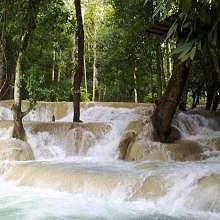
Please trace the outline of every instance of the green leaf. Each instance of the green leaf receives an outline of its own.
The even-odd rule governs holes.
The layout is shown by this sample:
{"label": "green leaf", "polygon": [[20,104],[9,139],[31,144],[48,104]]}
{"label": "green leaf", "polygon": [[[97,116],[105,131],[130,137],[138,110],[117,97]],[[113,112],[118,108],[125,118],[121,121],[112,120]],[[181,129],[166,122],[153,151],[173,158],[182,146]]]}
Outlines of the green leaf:
{"label": "green leaf", "polygon": [[192,42],[180,44],[174,51],[173,53],[176,54],[184,54],[188,53],[191,49],[193,45],[193,42],[191,41]]}
{"label": "green leaf", "polygon": [[160,1],[157,6],[154,12],[153,17],[157,16],[166,6],[167,2],[167,0],[160,0]]}
{"label": "green leaf", "polygon": [[182,0],[181,3],[182,1],[182,5],[183,9],[182,7],[184,13],[185,13],[187,16],[192,6],[192,0]]}
{"label": "green leaf", "polygon": [[191,60],[193,60],[195,56],[197,47],[196,48],[196,44],[192,49],[188,55]]}
{"label": "green leaf", "polygon": [[220,14],[213,26],[212,29],[208,34],[208,40],[212,45],[216,47],[217,46],[218,38],[218,26],[220,23]]}
{"label": "green leaf", "polygon": [[178,20],[177,18],[170,28],[168,32],[165,40],[168,40],[171,36],[175,35],[176,32],[178,27]]}
{"label": "green leaf", "polygon": [[186,48],[179,56],[179,60],[180,59],[183,61],[185,61],[189,59],[193,60],[195,56],[197,48],[196,45],[196,43],[192,42],[190,44],[189,43],[187,47],[186,45],[187,50]]}

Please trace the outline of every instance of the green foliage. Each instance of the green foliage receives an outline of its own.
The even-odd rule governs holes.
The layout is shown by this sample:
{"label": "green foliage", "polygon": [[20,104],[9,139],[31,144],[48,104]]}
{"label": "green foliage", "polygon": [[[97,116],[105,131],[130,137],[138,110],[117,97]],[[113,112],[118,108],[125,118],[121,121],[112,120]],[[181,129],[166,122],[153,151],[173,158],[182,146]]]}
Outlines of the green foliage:
{"label": "green foliage", "polygon": [[81,97],[80,95],[81,101],[82,102],[89,102],[91,99],[91,94],[87,92],[86,92],[85,88],[81,87],[80,91]]}
{"label": "green foliage", "polygon": [[[145,1],[135,1],[131,0],[127,1],[120,0],[114,0],[112,3],[112,11],[105,20],[106,24],[100,29],[99,42],[100,55],[101,59],[99,59],[99,82],[101,79],[101,84],[106,86],[106,100],[129,101],[134,101],[134,88],[137,88],[139,101],[144,101],[144,95],[151,90],[152,86],[150,85],[151,79],[155,80],[158,77],[152,77],[152,74],[157,75],[156,53],[155,48],[160,39],[152,39],[152,37],[146,34],[146,28],[151,20],[153,4],[149,3],[145,4]],[[136,84],[134,78],[134,72],[136,76]],[[107,26],[110,21],[111,23]]]}
{"label": "green foliage", "polygon": [[[197,51],[205,53],[209,52],[210,48],[219,46],[220,42],[220,2],[215,0],[211,1],[206,0],[202,1],[190,0],[179,0],[175,7],[179,9],[177,12],[175,8],[172,12],[176,18],[173,24],[168,33],[167,38],[178,35],[182,40],[179,45],[175,53],[179,55],[179,59],[183,61],[189,59],[193,60]],[[158,5],[155,10],[155,14],[157,15],[160,13],[164,14],[167,9],[168,4],[175,4],[175,1],[171,0],[159,0]]]}
{"label": "green foliage", "polygon": [[[29,49],[25,54],[22,67],[23,77],[23,82],[22,80],[23,87],[26,91],[26,98],[36,98],[39,100],[43,100],[47,101],[52,100],[56,101],[69,100],[71,93],[71,82],[70,78],[73,67],[71,63],[71,57],[72,43],[71,39],[73,32],[75,23],[73,19],[70,19],[68,12],[65,8],[61,0],[54,0],[45,8],[41,10],[37,18],[37,26],[31,41]],[[55,82],[52,82],[52,71],[56,76]],[[55,52],[55,61],[53,55]]]}
{"label": "green foliage", "polygon": [[[87,101],[91,99],[93,79],[93,64],[95,53],[97,57],[96,63],[98,84],[97,97],[103,101],[134,101],[134,87],[137,91],[139,102],[151,102],[162,94],[160,90],[164,91],[172,70],[173,55],[177,56],[183,61],[190,59],[194,61],[188,89],[193,92],[199,86],[201,81],[208,80],[209,73],[213,66],[208,66],[209,70],[205,70],[205,62],[201,62],[203,56],[208,55],[211,48],[217,50],[220,45],[220,3],[216,0],[209,1],[181,0],[160,0],[156,1],[146,0],[83,0],[82,5],[84,18],[85,38],[85,52],[88,93],[82,85],[81,92],[81,101]],[[37,17],[36,27],[22,61],[22,94],[23,98],[51,101],[59,101],[63,100],[72,101],[71,87],[72,75],[75,71],[76,55],[76,46],[75,37],[76,27],[74,1],[50,0],[41,1],[40,10]],[[28,21],[24,19],[26,15],[31,15],[27,7],[27,0],[21,0],[9,1],[4,0],[0,1],[0,22],[2,41],[8,47],[6,51],[9,75],[13,72],[14,64],[22,34],[26,29]],[[146,33],[146,28],[153,23],[168,18],[173,22],[165,40]],[[176,49],[176,35],[181,36]],[[52,80],[53,73],[55,78]]]}

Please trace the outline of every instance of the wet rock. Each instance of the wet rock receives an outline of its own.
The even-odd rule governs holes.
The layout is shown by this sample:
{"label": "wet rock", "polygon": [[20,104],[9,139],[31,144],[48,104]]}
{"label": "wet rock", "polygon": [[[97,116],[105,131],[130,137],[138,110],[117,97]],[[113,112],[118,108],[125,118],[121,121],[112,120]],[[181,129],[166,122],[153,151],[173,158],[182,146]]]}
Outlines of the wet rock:
{"label": "wet rock", "polygon": [[215,150],[220,151],[220,137],[211,137],[205,140],[202,140],[203,143],[213,150]]}
{"label": "wet rock", "polygon": [[143,121],[139,120],[137,121],[133,121],[129,123],[126,129],[126,131],[131,130],[135,131],[138,135],[142,130],[143,132],[144,125],[145,125]]}
{"label": "wet rock", "polygon": [[146,145],[143,141],[139,140],[140,141],[135,141],[134,143],[130,144],[127,150],[126,154],[124,158],[126,160],[132,161],[133,160],[142,160],[146,159],[147,156],[149,152],[149,150],[148,150]]}
{"label": "wet rock", "polygon": [[136,141],[132,144],[129,146],[125,159],[129,161],[144,160],[155,160],[164,161],[168,160],[168,158],[166,152],[156,143],[151,142],[147,143],[146,144],[143,140],[139,140],[137,141]]}
{"label": "wet rock", "polygon": [[138,186],[137,184],[136,189],[137,187],[136,192],[133,196],[132,198],[155,198],[163,196],[166,192],[165,181],[161,176],[149,176]]}
{"label": "wet rock", "polygon": [[188,112],[188,113],[193,114],[197,114],[201,115],[206,118],[215,118],[215,120],[218,116],[220,120],[220,111],[211,111],[203,109],[193,109],[189,111]]}
{"label": "wet rock", "polygon": [[202,157],[203,150],[202,146],[195,142],[188,140],[179,140],[174,143],[170,144],[162,144],[162,146],[166,152],[167,151],[170,155],[170,157],[172,160],[179,161],[191,161],[200,160],[204,157]]}
{"label": "wet rock", "polygon": [[34,160],[34,157],[33,152],[29,144],[26,142],[16,139],[8,139],[6,140],[0,140],[0,160],[14,160],[21,161]]}
{"label": "wet rock", "polygon": [[185,140],[181,140],[177,141],[174,143],[167,144],[163,144],[152,142],[146,143],[142,140],[138,140],[129,145],[127,150],[123,158],[124,159],[129,161],[138,160],[149,160],[154,161],[152,160],[166,161],[170,160],[181,161],[191,161],[200,160],[204,157],[202,155],[203,151],[202,146],[201,146],[197,143],[191,141]]}
{"label": "wet rock", "polygon": [[197,210],[206,211],[218,213],[220,212],[220,175],[216,174],[211,174],[213,175],[203,177],[199,179],[196,185],[192,190],[189,195],[190,195],[190,197],[185,204],[186,206]]}
{"label": "wet rock", "polygon": [[134,143],[137,136],[137,133],[133,130],[129,130],[124,133],[125,134],[121,137],[121,141],[120,139],[118,150],[119,148],[119,159],[126,159],[126,157],[129,146],[133,144]]}

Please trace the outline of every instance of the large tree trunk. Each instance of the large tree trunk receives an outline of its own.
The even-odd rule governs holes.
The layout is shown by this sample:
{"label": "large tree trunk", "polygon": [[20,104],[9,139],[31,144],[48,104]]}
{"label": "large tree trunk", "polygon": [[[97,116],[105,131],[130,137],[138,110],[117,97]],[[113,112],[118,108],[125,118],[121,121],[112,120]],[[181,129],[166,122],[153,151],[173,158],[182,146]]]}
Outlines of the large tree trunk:
{"label": "large tree trunk", "polygon": [[77,25],[77,34],[76,32],[78,47],[77,62],[76,71],[74,77],[74,90],[73,88],[74,94],[74,114],[73,121],[76,122],[80,122],[80,87],[84,71],[84,34],[82,17],[81,10],[81,2],[80,0],[74,0],[76,13]]}
{"label": "large tree trunk", "polygon": [[217,51],[213,48],[211,48],[211,53],[214,66],[215,71],[214,84],[214,88],[213,101],[211,110],[216,111],[218,107],[219,101],[219,94],[218,94],[220,87],[220,68],[219,59],[217,53]]}
{"label": "large tree trunk", "polygon": [[189,70],[188,63],[186,62],[182,62],[179,60],[177,60],[177,66],[176,70],[172,75],[167,88],[164,94],[157,105],[152,117],[152,121],[157,138],[158,137],[161,142],[167,142],[171,141],[171,125],[173,117],[176,111],[176,109],[180,101],[186,81],[189,74]]}
{"label": "large tree trunk", "polygon": [[183,91],[182,94],[181,99],[179,105],[179,110],[184,111],[186,111],[187,105],[188,91],[189,93],[188,84],[188,80],[186,80],[185,86]]}
{"label": "large tree trunk", "polygon": [[220,95],[218,94],[220,91],[216,91],[216,92],[213,102],[212,110],[215,111],[219,108],[218,107],[220,99]]}
{"label": "large tree trunk", "polygon": [[21,108],[21,104],[20,89],[20,85],[21,69],[21,65],[22,53],[20,53],[17,58],[16,67],[15,77],[14,92],[14,103],[12,107],[14,124],[13,128],[12,137],[15,138],[23,140],[25,140],[25,132],[22,121],[23,115]]}
{"label": "large tree trunk", "polygon": [[214,100],[215,88],[215,83],[214,81],[211,85],[207,85],[207,90],[206,88],[207,93],[206,108],[206,110],[211,110],[213,101]]}

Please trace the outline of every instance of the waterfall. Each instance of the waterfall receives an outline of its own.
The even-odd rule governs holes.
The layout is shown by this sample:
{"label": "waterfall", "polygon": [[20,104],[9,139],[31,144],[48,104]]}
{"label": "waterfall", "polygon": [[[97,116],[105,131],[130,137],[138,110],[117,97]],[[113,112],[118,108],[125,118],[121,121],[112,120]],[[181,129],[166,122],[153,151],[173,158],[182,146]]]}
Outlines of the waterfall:
{"label": "waterfall", "polygon": [[213,135],[213,132],[218,131],[219,131],[220,125],[220,121],[219,117],[217,117],[215,118],[206,116],[206,117],[202,115],[197,113],[193,113],[189,114],[189,113],[180,112],[176,117],[174,120],[173,125],[178,128],[181,132],[183,136],[204,136]]}
{"label": "waterfall", "polygon": [[[83,123],[71,124],[73,111],[71,103],[41,103],[24,121],[28,144],[19,149],[20,142],[10,138],[12,124],[9,103],[1,102],[0,107],[0,155],[4,155],[6,160],[0,161],[0,200],[4,201],[0,205],[2,219],[40,220],[57,219],[90,219],[115,219],[119,220],[130,219],[167,219],[172,220],[186,219],[205,220],[209,219],[220,220],[220,122],[219,117],[198,112],[184,113],[178,113],[172,123],[181,133],[181,139],[173,144],[162,144],[151,141],[151,126],[150,122],[151,106],[142,104],[110,103],[96,103],[82,104],[81,117]],[[119,160],[119,146],[122,140],[130,132],[136,133],[128,145],[131,161]],[[7,155],[16,153],[22,156],[30,148],[33,152],[33,158],[18,160],[7,160]],[[133,153],[143,156],[132,161]],[[56,122],[51,122],[51,115],[56,115]]]}

